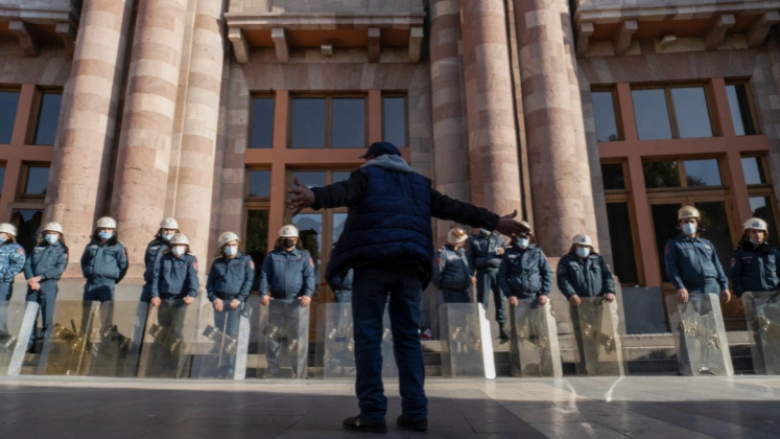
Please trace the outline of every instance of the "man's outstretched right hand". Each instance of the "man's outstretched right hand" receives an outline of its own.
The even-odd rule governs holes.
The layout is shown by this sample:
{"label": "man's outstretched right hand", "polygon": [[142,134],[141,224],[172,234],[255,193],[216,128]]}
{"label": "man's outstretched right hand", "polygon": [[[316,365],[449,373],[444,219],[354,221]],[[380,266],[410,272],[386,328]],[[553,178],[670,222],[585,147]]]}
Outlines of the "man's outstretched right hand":
{"label": "man's outstretched right hand", "polygon": [[506,215],[501,217],[498,222],[495,230],[504,235],[509,236],[514,236],[526,233],[528,233],[530,230],[519,222],[514,220],[518,213],[516,209],[512,214]]}

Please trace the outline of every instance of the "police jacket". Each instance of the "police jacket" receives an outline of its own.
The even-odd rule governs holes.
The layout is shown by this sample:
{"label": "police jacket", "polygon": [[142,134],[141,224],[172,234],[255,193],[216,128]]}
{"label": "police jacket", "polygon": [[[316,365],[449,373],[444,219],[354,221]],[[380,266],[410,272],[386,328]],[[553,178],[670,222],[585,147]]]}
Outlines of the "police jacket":
{"label": "police jacket", "polygon": [[188,252],[177,258],[172,252],[164,252],[159,261],[157,268],[153,274],[151,296],[153,298],[158,298],[165,294],[171,294],[180,299],[189,296],[194,298],[198,296],[199,284],[197,259],[193,254]]}
{"label": "police jacket", "polygon": [[98,240],[92,240],[86,247],[81,259],[81,266],[84,277],[89,280],[112,280],[119,283],[126,274],[128,267],[128,262],[127,253],[125,247],[114,237],[102,243]]}
{"label": "police jacket", "polygon": [[732,287],[737,297],[741,297],[745,291],[763,291],[778,290],[780,286],[780,279],[778,275],[778,268],[780,264],[780,251],[769,246],[766,242],[757,247],[747,240],[734,249],[733,257],[731,261],[731,275]]}
{"label": "police jacket", "polygon": [[353,278],[354,274],[354,270],[350,269],[343,277],[341,275],[337,274],[333,277],[327,280],[328,283],[334,294],[339,295],[343,293],[351,294],[352,290]]}
{"label": "police jacket", "polygon": [[16,243],[9,241],[5,241],[0,246],[0,282],[5,283],[11,283],[16,275],[20,273],[24,269],[25,261],[25,251],[23,247]]}
{"label": "police jacket", "polygon": [[50,281],[54,282],[60,279],[67,266],[68,260],[68,247],[58,241],[54,244],[50,244],[44,240],[35,247],[27,259],[24,266],[25,279],[30,279],[39,275],[42,282]]}
{"label": "police jacket", "polygon": [[665,250],[665,262],[667,275],[671,282],[677,289],[702,290],[708,285],[715,285],[722,290],[728,289],[728,282],[713,245],[710,241],[699,237],[691,238],[681,233],[677,238],[668,241]]}
{"label": "police jacket", "polygon": [[465,248],[456,249],[451,245],[446,245],[435,254],[433,268],[433,282],[436,287],[441,290],[455,290],[460,291],[468,289],[472,283],[471,280],[473,271],[470,265]]}
{"label": "police jacket", "polygon": [[144,258],[144,268],[145,266],[143,277],[146,284],[151,284],[153,277],[156,263],[165,250],[167,250],[169,247],[167,242],[158,237],[151,241],[147,246]]}
{"label": "police jacket", "polygon": [[378,270],[387,264],[412,263],[423,269],[419,273],[424,289],[430,281],[432,271],[433,249],[431,217],[452,220],[462,224],[494,230],[500,217],[484,209],[449,198],[431,188],[431,181],[417,173],[399,156],[384,155],[370,161],[351,174],[350,179],[320,188],[311,188],[315,195],[314,209],[349,206],[349,213],[344,229],[326,272],[326,280],[355,266],[373,262]]}
{"label": "police jacket", "polygon": [[251,257],[239,252],[234,258],[230,259],[223,257],[217,258],[212,264],[207,280],[206,291],[207,289],[208,299],[212,302],[217,299],[226,300],[231,300],[236,299],[243,302],[249,297],[255,276],[255,266]]}
{"label": "police jacket", "polygon": [[291,299],[303,296],[311,296],[315,288],[315,280],[314,263],[308,251],[295,248],[291,253],[281,249],[270,252],[265,259],[261,272],[260,291],[261,296],[267,295],[269,291],[273,299]]}
{"label": "police jacket", "polygon": [[495,233],[488,235],[481,232],[469,238],[469,257],[471,266],[476,270],[497,270],[501,264],[502,256],[497,254],[497,249],[501,248],[506,250],[506,242],[499,234]]}
{"label": "police jacket", "polygon": [[577,295],[581,297],[595,297],[610,293],[615,293],[615,286],[611,271],[604,261],[603,257],[593,252],[587,258],[581,258],[575,253],[569,253],[560,259],[557,270],[557,281],[560,291],[568,298]]}
{"label": "police jacket", "polygon": [[533,298],[543,295],[549,296],[552,286],[553,274],[549,264],[542,250],[530,244],[525,250],[514,246],[508,249],[502,260],[497,276],[497,280],[502,293],[507,297],[515,296],[520,299]]}

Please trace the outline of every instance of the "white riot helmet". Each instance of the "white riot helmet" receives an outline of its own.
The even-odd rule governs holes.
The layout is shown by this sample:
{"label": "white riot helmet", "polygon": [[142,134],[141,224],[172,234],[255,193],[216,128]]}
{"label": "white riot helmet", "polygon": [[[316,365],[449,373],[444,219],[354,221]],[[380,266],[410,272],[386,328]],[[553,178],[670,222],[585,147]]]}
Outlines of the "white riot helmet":
{"label": "white riot helmet", "polygon": [[46,224],[44,228],[41,230],[44,232],[57,232],[61,234],[63,234],[63,228],[61,224],[57,222],[51,222]]}
{"label": "white riot helmet", "polygon": [[768,227],[767,223],[763,220],[759,218],[751,218],[744,223],[744,230],[746,231],[751,229],[760,230],[766,232],[768,231]]}
{"label": "white riot helmet", "polygon": [[172,237],[170,241],[170,245],[185,245],[189,246],[190,244],[189,240],[186,234],[178,233]]}
{"label": "white riot helmet", "polygon": [[692,218],[697,219],[695,220],[700,221],[701,217],[699,210],[692,206],[685,206],[678,210],[678,222],[685,219]]}
{"label": "white riot helmet", "polygon": [[577,234],[573,239],[573,244],[592,247],[593,246],[591,237],[589,235],[585,234]]}
{"label": "white riot helmet", "polygon": [[239,239],[238,235],[236,233],[232,232],[224,232],[219,236],[218,241],[218,245],[221,247],[228,243],[232,241],[238,241]]}
{"label": "white riot helmet", "polygon": [[6,233],[10,235],[15,237],[17,234],[17,230],[15,226],[9,223],[0,223],[0,233]]}
{"label": "white riot helmet", "polygon": [[98,219],[96,224],[96,228],[102,228],[115,229],[117,228],[117,224],[115,220],[113,218],[106,216],[107,217],[102,217]]}
{"label": "white riot helmet", "polygon": [[298,238],[299,236],[299,232],[298,228],[293,225],[285,225],[285,226],[281,228],[279,232],[279,236],[283,238]]}
{"label": "white riot helmet", "polygon": [[179,226],[177,221],[175,218],[171,217],[166,217],[161,221],[160,226],[161,229],[166,229],[179,230]]}
{"label": "white riot helmet", "polygon": [[452,227],[448,234],[448,242],[451,244],[459,244],[464,242],[469,238],[465,230],[459,227]]}

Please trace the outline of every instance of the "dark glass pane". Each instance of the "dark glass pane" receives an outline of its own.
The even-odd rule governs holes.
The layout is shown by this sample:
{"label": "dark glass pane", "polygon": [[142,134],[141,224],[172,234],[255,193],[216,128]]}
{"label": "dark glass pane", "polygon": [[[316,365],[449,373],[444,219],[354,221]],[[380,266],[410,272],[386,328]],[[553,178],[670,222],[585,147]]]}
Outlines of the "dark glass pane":
{"label": "dark glass pane", "polygon": [[336,148],[366,148],[366,132],[365,134],[366,120],[365,99],[361,98],[353,99],[338,98],[332,100],[332,132],[331,147]]}
{"label": "dark glass pane", "polygon": [[6,169],[5,166],[1,166],[3,167],[0,167],[0,194],[2,194],[4,178],[5,178],[5,173]]}
{"label": "dark glass pane", "polygon": [[406,99],[402,97],[387,97],[383,99],[383,126],[384,140],[393,144],[398,147],[406,147]]}
{"label": "dark glass pane", "polygon": [[690,186],[721,186],[722,182],[717,159],[708,159],[704,160],[694,160],[684,161],[687,185]]}
{"label": "dark glass pane", "polygon": [[326,100],[323,98],[294,98],[292,104],[292,119],[291,148],[325,148],[325,122]]}
{"label": "dark glass pane", "polygon": [[712,137],[712,130],[705,91],[703,87],[693,87],[689,88],[675,88],[671,90],[672,98],[674,102],[675,112],[680,138],[691,138]]}
{"label": "dark glass pane", "polygon": [[337,243],[344,229],[345,224],[348,214],[344,213],[333,213],[333,242]]}
{"label": "dark glass pane", "polygon": [[638,280],[634,250],[633,238],[628,207],[628,203],[607,203],[607,209],[608,221],[615,272],[621,283],[626,283],[637,284]]}
{"label": "dark glass pane", "polygon": [[20,93],[18,92],[0,92],[0,144],[9,144],[11,141],[18,105]]}
{"label": "dark glass pane", "polygon": [[332,174],[332,183],[335,183],[348,180],[351,174],[351,171],[334,171]]}
{"label": "dark glass pane", "polygon": [[615,141],[619,140],[614,105],[613,92],[593,92],[592,96],[596,126],[597,138],[599,142]]}
{"label": "dark glass pane", "polygon": [[633,90],[632,95],[635,117],[638,133],[639,140],[672,139],[672,133],[666,101],[664,89],[650,89],[648,90]]}
{"label": "dark glass pane", "polygon": [[38,196],[45,196],[49,177],[49,167],[30,167],[25,188],[25,195]]}
{"label": "dark glass pane", "polygon": [[749,185],[766,183],[766,179],[760,157],[743,157],[741,160],[746,183]]}
{"label": "dark glass pane", "polygon": [[625,184],[622,164],[618,163],[619,164],[602,164],[602,174],[605,190],[620,189],[625,189]]}
{"label": "dark glass pane", "polygon": [[296,176],[299,182],[304,185],[308,187],[324,187],[326,184],[326,175],[325,171],[292,171],[293,183]]}
{"label": "dark glass pane", "polygon": [[34,144],[39,145],[53,145],[55,139],[58,123],[62,98],[62,94],[56,93],[44,93],[42,96],[40,109]]}
{"label": "dark glass pane", "polygon": [[274,112],[274,98],[254,98],[253,101],[251,127],[251,137],[250,148],[272,148],[273,138]]}
{"label": "dark glass pane", "polygon": [[780,244],[780,239],[778,239],[776,218],[772,206],[770,198],[765,196],[749,197],[752,214],[753,217],[757,217],[763,219],[768,222],[769,236],[769,242],[772,247],[777,248]]}
{"label": "dark glass pane", "polygon": [[14,209],[11,218],[11,223],[17,227],[17,235],[16,240],[25,250],[29,254],[36,245],[43,216],[43,210],[23,209]]}
{"label": "dark glass pane", "polygon": [[648,162],[643,164],[643,171],[645,180],[646,188],[655,188],[680,187],[679,171],[677,162]]}
{"label": "dark glass pane", "polygon": [[303,247],[310,253],[315,265],[316,290],[320,289],[319,285],[321,262],[322,238],[322,214],[299,214],[293,217],[292,223],[299,229],[299,234]]}
{"label": "dark glass pane", "polygon": [[250,198],[261,198],[270,197],[270,184],[271,172],[266,170],[248,170],[249,176],[247,196]]}
{"label": "dark glass pane", "polygon": [[[246,229],[244,235],[246,252],[252,259],[255,264],[257,278],[268,248],[268,228],[269,210],[248,210],[247,215]],[[257,289],[255,284],[253,289]]]}
{"label": "dark glass pane", "polygon": [[666,274],[665,263],[665,247],[667,242],[679,235],[680,231],[677,227],[677,211],[681,208],[681,204],[653,204],[651,207],[654,230],[655,234],[656,246],[663,282],[670,282]]}
{"label": "dark glass pane", "polygon": [[725,203],[723,202],[699,202],[694,204],[701,214],[701,225],[702,231],[701,236],[711,241],[714,246],[720,262],[727,276],[730,276],[730,260],[732,253],[733,246]]}
{"label": "dark glass pane", "polygon": [[728,99],[734,127],[737,136],[750,135],[756,134],[755,124],[754,123],[746,86],[743,84],[729,85],[726,87]]}

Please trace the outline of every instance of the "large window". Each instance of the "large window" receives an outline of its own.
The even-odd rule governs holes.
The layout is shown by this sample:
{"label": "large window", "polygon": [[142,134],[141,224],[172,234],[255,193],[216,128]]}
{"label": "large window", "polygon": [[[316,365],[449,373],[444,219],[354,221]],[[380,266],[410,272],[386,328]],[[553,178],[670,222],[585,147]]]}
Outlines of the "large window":
{"label": "large window", "polygon": [[611,91],[596,91],[592,92],[592,97],[596,127],[597,141],[602,142],[616,141],[620,139],[615,108],[615,92]]}
{"label": "large window", "polygon": [[17,91],[0,91],[0,144],[10,144],[16,119],[16,116],[19,103],[20,93]]}
{"label": "large window", "polygon": [[47,92],[41,94],[37,121],[34,140],[34,145],[53,145],[54,143],[59,120],[62,97],[62,93],[55,93]]}
{"label": "large window", "polygon": [[639,88],[632,90],[632,97],[639,140],[655,140],[677,138],[688,138],[709,137],[713,135],[709,108],[705,88],[701,86],[687,87]]}
{"label": "large window", "polygon": [[383,109],[382,113],[383,119],[383,139],[393,144],[398,147],[407,147],[407,108],[406,97],[400,96],[385,96],[383,99]]}
{"label": "large window", "polygon": [[780,239],[778,239],[778,225],[775,213],[777,209],[775,198],[773,185],[771,183],[766,161],[765,156],[750,156],[741,158],[746,181],[748,188],[749,200],[752,216],[763,219],[768,222],[769,230],[769,239],[770,243],[773,247],[777,247],[780,243]]}
{"label": "large window", "polygon": [[718,159],[700,159],[696,160],[653,161],[643,162],[643,167],[646,189],[654,189],[684,187],[709,186],[723,186]]}
{"label": "large window", "polygon": [[50,169],[48,164],[24,164],[22,168],[21,178],[24,183],[19,185],[20,189],[19,198],[24,199],[41,199],[45,198],[48,182]]}
{"label": "large window", "polygon": [[273,97],[256,97],[252,99],[251,118],[251,136],[249,144],[249,148],[258,148],[263,149],[272,148],[273,144],[274,112],[275,100]]}
{"label": "large window", "polygon": [[737,136],[752,135],[757,134],[755,119],[752,108],[748,84],[739,83],[727,85],[726,88],[734,129]]}
{"label": "large window", "polygon": [[622,190],[626,189],[626,184],[624,174],[624,163],[602,163],[601,167],[602,169],[602,175],[604,187],[605,190]]}
{"label": "large window", "polygon": [[366,132],[366,100],[364,96],[343,96],[338,97],[292,97],[290,143],[290,148],[366,148],[367,139]]}
{"label": "large window", "polygon": [[256,277],[253,289],[257,289],[257,279],[268,248],[269,227],[270,181],[271,174],[270,170],[260,169],[247,169],[245,173],[245,188],[243,240],[241,242],[243,246],[243,251],[251,257],[256,267]]}
{"label": "large window", "polygon": [[620,202],[616,203],[607,203],[607,214],[609,226],[613,259],[615,265],[614,270],[620,282],[624,284],[636,284],[639,282],[637,272],[633,234],[628,202]]}

